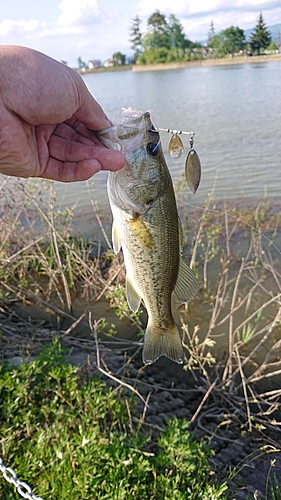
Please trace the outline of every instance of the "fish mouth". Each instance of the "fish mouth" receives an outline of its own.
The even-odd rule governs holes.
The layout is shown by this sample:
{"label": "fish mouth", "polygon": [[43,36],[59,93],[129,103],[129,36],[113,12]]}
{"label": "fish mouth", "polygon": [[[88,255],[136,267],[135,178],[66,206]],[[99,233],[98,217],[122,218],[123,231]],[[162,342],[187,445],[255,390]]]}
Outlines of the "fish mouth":
{"label": "fish mouth", "polygon": [[134,108],[123,108],[121,115],[116,121],[114,126],[97,131],[97,135],[103,144],[110,149],[118,150],[124,152],[128,151],[133,152],[135,151],[148,142],[148,134],[152,132],[159,135],[159,131],[156,125],[152,121],[150,111],[142,112]]}

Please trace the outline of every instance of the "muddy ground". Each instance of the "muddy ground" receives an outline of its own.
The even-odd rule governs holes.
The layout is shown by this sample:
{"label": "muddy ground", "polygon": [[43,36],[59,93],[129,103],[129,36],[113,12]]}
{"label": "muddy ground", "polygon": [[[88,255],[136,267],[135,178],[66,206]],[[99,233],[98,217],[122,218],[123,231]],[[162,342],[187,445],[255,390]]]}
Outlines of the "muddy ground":
{"label": "muddy ground", "polygon": [[[80,367],[82,373],[93,375],[100,374],[97,363],[103,371],[102,376],[107,384],[116,386],[123,384],[124,395],[129,394],[133,387],[146,400],[147,405],[136,395],[137,411],[143,420],[143,428],[156,437],[163,429],[167,420],[174,417],[183,418],[191,422],[191,428],[198,439],[207,438],[214,453],[210,460],[211,468],[219,482],[227,481],[229,486],[228,498],[237,500],[248,499],[276,499],[281,497],[272,494],[271,487],[276,478],[281,485],[281,433],[273,427],[249,432],[244,409],[237,407],[235,401],[222,396],[213,389],[206,398],[207,389],[205,380],[197,373],[196,378],[165,358],[162,358],[152,365],[144,367],[141,360],[141,346],[135,346],[131,350],[112,349],[102,343],[98,343],[98,359],[96,341],[69,337],[61,337],[61,342],[65,349],[67,361]],[[32,336],[18,326],[15,319],[15,328],[10,337],[0,337],[0,350],[2,359],[6,359],[19,366],[23,356],[28,360],[33,359],[45,343],[51,342],[51,332],[47,329],[37,329]],[[7,315],[0,312],[0,323],[8,321]],[[9,317],[9,326],[14,324]]]}

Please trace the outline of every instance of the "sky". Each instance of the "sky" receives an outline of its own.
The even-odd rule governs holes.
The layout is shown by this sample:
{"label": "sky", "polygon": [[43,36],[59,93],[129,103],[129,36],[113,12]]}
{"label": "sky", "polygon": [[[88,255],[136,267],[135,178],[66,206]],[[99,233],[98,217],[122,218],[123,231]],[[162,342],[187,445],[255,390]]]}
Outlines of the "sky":
{"label": "sky", "polygon": [[205,41],[212,21],[216,32],[231,26],[238,26],[244,30],[255,27],[260,11],[268,27],[281,22],[281,0],[6,0],[2,0],[0,11],[0,45],[22,45],[38,50],[60,61],[65,61],[72,67],[77,67],[77,60],[80,56],[86,63],[93,59],[99,59],[103,62],[118,51],[128,56],[132,55],[129,39],[132,20],[137,13],[142,21],[140,27],[142,32],[147,31],[147,19],[157,9],[167,17],[172,13],[180,20],[187,38],[193,41]]}

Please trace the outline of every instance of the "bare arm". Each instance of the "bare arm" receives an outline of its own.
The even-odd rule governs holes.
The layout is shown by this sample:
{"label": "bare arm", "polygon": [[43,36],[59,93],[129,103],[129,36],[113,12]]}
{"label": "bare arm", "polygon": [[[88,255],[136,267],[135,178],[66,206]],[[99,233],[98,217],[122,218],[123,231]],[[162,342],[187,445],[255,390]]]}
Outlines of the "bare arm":
{"label": "bare arm", "polygon": [[67,182],[85,180],[102,169],[116,171],[124,165],[125,159],[122,153],[108,150],[100,142],[93,131],[108,127],[111,123],[100,106],[90,94],[83,80],[77,72],[41,53],[24,47],[10,46],[0,46],[0,173],[23,177],[42,177]]}

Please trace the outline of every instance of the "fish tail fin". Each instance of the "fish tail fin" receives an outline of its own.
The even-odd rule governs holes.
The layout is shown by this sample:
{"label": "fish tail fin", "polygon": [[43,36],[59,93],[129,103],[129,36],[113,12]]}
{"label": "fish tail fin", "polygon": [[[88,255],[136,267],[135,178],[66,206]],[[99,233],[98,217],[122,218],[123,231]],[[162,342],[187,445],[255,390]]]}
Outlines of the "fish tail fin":
{"label": "fish tail fin", "polygon": [[179,364],[183,364],[184,356],[183,347],[178,329],[175,323],[171,325],[171,328],[163,330],[154,328],[152,323],[149,323],[147,327],[144,339],[143,354],[143,362],[148,365],[154,363],[160,356],[165,356]]}

